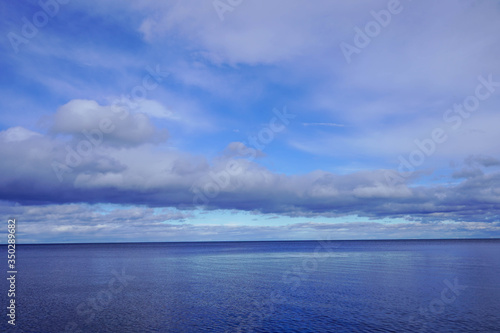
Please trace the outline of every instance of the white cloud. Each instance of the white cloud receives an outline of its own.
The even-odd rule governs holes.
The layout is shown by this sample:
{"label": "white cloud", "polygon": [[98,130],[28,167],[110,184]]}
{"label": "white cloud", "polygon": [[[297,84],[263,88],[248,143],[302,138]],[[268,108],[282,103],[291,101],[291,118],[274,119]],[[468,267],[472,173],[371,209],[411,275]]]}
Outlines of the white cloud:
{"label": "white cloud", "polygon": [[167,109],[160,103],[156,101],[144,99],[137,102],[138,105],[136,109],[138,113],[142,113],[154,118],[166,119],[175,120],[180,119],[172,111]]}
{"label": "white cloud", "polygon": [[[119,105],[103,106],[92,100],[73,100],[59,108],[54,116],[51,132],[58,133],[76,135],[95,136],[95,140],[99,140],[106,144],[129,145],[136,145],[151,142],[158,142],[165,141],[168,135],[167,130],[159,130],[155,127],[146,114],[142,113],[132,113],[130,109]],[[159,103],[143,101],[139,108],[155,113],[166,112]],[[100,135],[96,134],[91,133],[100,133]]]}
{"label": "white cloud", "polygon": [[42,135],[40,134],[18,126],[19,127],[15,127],[7,129],[6,131],[0,132],[0,140],[9,143],[7,142],[23,141],[34,138],[41,137]]}

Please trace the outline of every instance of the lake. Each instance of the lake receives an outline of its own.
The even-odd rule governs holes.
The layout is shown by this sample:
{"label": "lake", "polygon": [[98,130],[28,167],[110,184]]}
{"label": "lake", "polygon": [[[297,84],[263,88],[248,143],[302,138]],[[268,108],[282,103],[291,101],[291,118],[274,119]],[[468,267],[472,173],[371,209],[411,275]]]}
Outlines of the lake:
{"label": "lake", "polygon": [[[16,327],[8,326],[5,314],[0,327],[2,332],[289,332],[500,332],[500,240],[392,240],[388,241],[324,241],[246,242],[155,243],[17,245],[16,310]],[[2,278],[1,304],[7,305],[8,282]],[[2,251],[6,254],[6,246],[2,244]]]}

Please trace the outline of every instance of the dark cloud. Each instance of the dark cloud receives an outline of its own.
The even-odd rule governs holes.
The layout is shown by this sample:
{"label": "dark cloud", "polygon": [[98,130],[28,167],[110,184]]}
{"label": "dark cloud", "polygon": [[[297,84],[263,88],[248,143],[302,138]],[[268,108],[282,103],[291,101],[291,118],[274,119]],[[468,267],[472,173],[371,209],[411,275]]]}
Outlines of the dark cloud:
{"label": "dark cloud", "polygon": [[0,218],[6,219],[15,215],[21,227],[17,230],[18,236],[24,243],[37,242],[96,242],[143,241],[214,240],[229,240],[332,239],[372,239],[435,238],[438,234],[440,238],[483,237],[498,237],[500,233],[500,223],[472,222],[441,222],[425,223],[421,221],[409,221],[402,223],[392,223],[368,221],[349,221],[338,223],[314,222],[304,222],[270,226],[231,224],[210,225],[189,223],[193,215],[170,209],[155,210],[147,207],[122,208],[118,206],[77,204],[37,206],[21,206],[0,202]]}
{"label": "dark cloud", "polygon": [[497,166],[500,165],[500,160],[495,158],[491,156],[483,155],[471,155],[465,159],[465,163],[469,166],[473,166],[477,165],[485,167]]}
{"label": "dark cloud", "polygon": [[465,178],[471,178],[483,175],[484,174],[481,169],[477,168],[464,168],[460,170],[453,172],[452,177],[456,179]]}
{"label": "dark cloud", "polygon": [[[410,184],[388,185],[385,176],[387,170],[366,171],[343,175],[322,171],[316,171],[302,175],[287,175],[275,173],[251,160],[241,158],[235,159],[223,155],[210,162],[198,157],[174,151],[162,151],[149,144],[136,147],[105,147],[80,158],[80,164],[68,157],[67,142],[20,128],[13,128],[0,133],[0,155],[3,161],[0,167],[0,199],[25,204],[102,203],[145,205],[151,207],[175,207],[188,210],[202,204],[206,209],[230,209],[293,216],[328,216],[357,215],[372,218],[398,217],[404,218],[410,215],[416,219],[439,221],[445,220],[487,222],[497,221],[500,214],[500,173],[476,174],[457,185],[439,185],[417,186]],[[228,149],[232,152],[237,145],[233,144]]]}

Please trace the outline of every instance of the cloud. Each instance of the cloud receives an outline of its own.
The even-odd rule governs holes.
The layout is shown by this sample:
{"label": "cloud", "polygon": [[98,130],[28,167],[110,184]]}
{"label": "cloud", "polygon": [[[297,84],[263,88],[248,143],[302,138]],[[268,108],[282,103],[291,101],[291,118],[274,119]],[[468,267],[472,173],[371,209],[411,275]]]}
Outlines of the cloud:
{"label": "cloud", "polygon": [[141,99],[143,100],[137,101],[137,106],[135,109],[137,113],[142,113],[147,115],[152,118],[167,119],[176,120],[179,118],[171,110],[167,110],[162,104],[154,100]]}
{"label": "cloud", "polygon": [[[168,135],[167,130],[158,130],[153,124],[145,113],[132,113],[125,107],[119,105],[103,106],[92,100],[72,100],[58,109],[53,119],[53,124],[50,129],[52,133],[59,134],[67,134],[75,136],[80,136],[85,135],[86,137],[94,135],[97,141],[99,136],[107,135],[103,143],[108,144],[132,146],[148,143],[157,143],[165,141]],[[158,102],[142,102],[141,109],[148,109],[147,113],[152,113],[159,117],[168,115]]]}
{"label": "cloud", "polygon": [[479,165],[485,167],[497,166],[500,165],[500,160],[491,156],[483,155],[471,155],[465,159],[465,163],[470,166],[477,165]]}
{"label": "cloud", "polygon": [[[500,165],[500,160],[488,155],[474,154],[476,155],[471,155],[465,158],[462,164],[462,168],[453,172],[452,177],[456,179],[465,178],[473,178],[485,175],[484,168],[488,168],[491,170],[498,170],[498,168],[493,168]],[[453,165],[455,168],[459,165]]]}
{"label": "cloud", "polygon": [[[332,77],[324,87],[338,91],[327,96],[339,102],[338,94],[360,91],[381,92],[385,100],[393,94],[400,101],[408,100],[410,105],[414,100],[411,95],[417,90],[419,95],[463,93],[467,91],[469,79],[490,72],[496,62],[493,50],[498,50],[497,37],[489,33],[499,29],[498,6],[494,3],[485,2],[472,4],[466,1],[452,6],[448,3],[425,4],[416,2],[400,2],[403,10],[398,16],[392,17],[391,21],[348,66],[339,47],[340,42],[353,43],[356,26],[361,28],[373,18],[371,13],[387,8],[387,1],[358,1],[354,4],[349,2],[316,1],[314,5],[301,1],[255,1],[242,3],[224,14],[225,19],[221,22],[210,0],[201,4],[196,1],[144,2],[136,6],[145,16],[139,29],[150,44],[162,43],[171,36],[181,36],[189,45],[191,49],[216,64],[243,65],[273,65],[286,68],[293,68],[293,75],[303,67],[318,78]],[[391,112],[404,112],[404,107]],[[413,22],[426,22],[425,26]]]}
{"label": "cloud", "polygon": [[149,235],[171,229],[176,229],[180,225],[193,217],[192,214],[171,209],[156,209],[145,207],[125,207],[114,205],[102,205],[70,204],[56,205],[52,204],[41,206],[26,206],[14,205],[4,202],[0,202],[1,212],[0,216],[5,219],[14,218],[24,226],[16,231],[24,243],[45,241],[54,242],[79,241],[83,242],[130,240],[142,232]]}
{"label": "cloud", "polygon": [[[316,219],[356,215],[372,220],[401,219],[412,223],[412,230],[419,234],[425,227],[443,233],[449,220],[456,221],[455,235],[474,235],[465,228],[494,228],[500,217],[500,186],[498,90],[454,129],[442,118],[445,112],[477,91],[478,77],[491,75],[498,82],[498,34],[491,34],[500,28],[498,4],[491,2],[401,2],[404,9],[347,63],[338,45],[342,42],[354,43],[355,27],[363,29],[377,11],[387,8],[387,0],[346,2],[318,0],[314,4],[299,0],[243,1],[220,20],[212,2],[191,0],[120,2],[105,0],[81,2],[64,8],[64,14],[29,41],[18,55],[7,54],[4,60],[6,77],[2,96],[7,103],[2,113],[0,139],[0,198],[32,209],[48,207],[41,215],[60,210],[53,232],[91,234],[96,230],[113,230],[128,238],[133,232],[124,225],[145,223],[150,233],[163,237],[207,235],[276,235],[285,229],[176,225],[155,220],[156,207],[173,207],[192,210],[201,205],[207,210],[224,210]],[[243,142],[241,136],[267,122],[273,105],[287,104],[297,118],[266,147],[266,154]],[[387,172],[398,167],[400,155],[407,159],[436,128],[444,128],[447,137],[403,183],[390,185],[386,180]],[[141,213],[125,211],[139,219],[120,220],[118,210],[107,216],[112,224],[72,205],[76,203],[91,210],[99,204],[139,205]],[[151,73],[145,68],[160,68],[164,78],[140,100],[124,101]],[[310,233],[326,229],[356,233],[346,225],[311,224],[293,225],[287,230],[306,230]],[[361,234],[383,230],[406,236],[403,225],[391,228],[369,222],[355,225]],[[5,18],[32,15],[32,6],[10,6]],[[46,132],[33,127],[34,118],[53,111],[57,113],[46,117]],[[69,225],[79,216],[90,224]],[[18,32],[20,24],[5,23]],[[449,169],[449,160],[461,161]],[[113,100],[112,96],[122,96],[121,101]],[[35,218],[20,210],[20,215]],[[37,220],[45,228],[50,224]]]}
{"label": "cloud", "polygon": [[[188,240],[193,241],[222,240],[279,240],[302,239],[379,239],[424,238],[453,238],[491,238],[500,236],[500,222],[453,222],[447,221],[428,223],[417,221],[407,221],[403,223],[392,223],[368,221],[324,222],[302,222],[279,225],[247,225],[239,223],[207,224],[195,224],[190,222],[197,217],[189,213],[170,209],[155,209],[144,207],[127,207],[102,205],[73,204],[38,206],[25,206],[11,205],[0,201],[1,212],[0,217],[5,220],[14,216],[24,226],[17,231],[19,238],[23,243],[54,242],[90,242],[171,241]],[[280,217],[271,215],[269,218],[275,219]],[[0,234],[6,234],[3,230]]]}
{"label": "cloud", "polygon": [[[57,139],[41,135],[25,135],[21,141],[8,141],[9,133],[20,129],[1,132],[0,156],[7,162],[0,165],[0,199],[25,204],[56,204],[76,202],[87,203],[139,204],[151,207],[175,207],[183,209],[192,209],[202,203],[206,209],[232,209],[290,216],[336,216],[355,215],[377,218],[412,216],[418,218],[440,221],[452,219],[456,221],[494,222],[500,215],[500,172],[492,172],[467,179],[455,186],[416,185],[406,184],[387,185],[386,170],[374,170],[341,175],[323,171],[317,171],[301,175],[287,175],[275,173],[251,160],[243,158],[233,159],[234,155],[222,155],[210,163],[204,159],[187,153],[160,150],[151,145],[131,147],[119,147],[111,146],[83,158],[81,164],[64,170],[62,183],[58,181],[53,166],[54,161],[64,162],[67,155],[65,143]],[[229,151],[243,145],[235,143],[228,146]]]}
{"label": "cloud", "polygon": [[465,178],[471,178],[484,175],[484,174],[480,169],[476,168],[464,168],[460,170],[453,172],[452,177],[456,179]]}
{"label": "cloud", "polygon": [[261,151],[254,148],[248,146],[241,142],[231,142],[225,148],[222,153],[224,160],[230,158],[252,158],[250,159],[263,157],[267,156]]}
{"label": "cloud", "polygon": [[336,127],[342,127],[346,126],[344,124],[330,123],[304,123],[301,125],[306,126],[319,126]]}
{"label": "cloud", "polygon": [[175,221],[182,222],[194,216],[192,214],[165,208],[160,209],[156,209],[145,207],[124,207],[113,205],[98,205],[74,204],[31,206],[10,205],[6,202],[0,202],[0,207],[2,207],[2,216],[20,216],[23,222],[27,224],[43,222],[44,221],[52,222],[57,220],[60,224],[73,224],[92,225],[122,223],[157,223],[171,221]]}
{"label": "cloud", "polygon": [[23,141],[31,139],[41,138],[42,136],[41,134],[34,132],[24,128],[17,126],[19,127],[15,127],[7,129],[6,131],[0,132],[0,140],[1,140],[8,143],[12,142],[16,142]]}

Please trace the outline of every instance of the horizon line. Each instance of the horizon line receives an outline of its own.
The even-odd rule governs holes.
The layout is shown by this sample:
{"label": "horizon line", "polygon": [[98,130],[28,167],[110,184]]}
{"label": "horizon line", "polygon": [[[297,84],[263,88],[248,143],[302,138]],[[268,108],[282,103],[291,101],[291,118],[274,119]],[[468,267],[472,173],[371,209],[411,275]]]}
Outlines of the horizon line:
{"label": "horizon line", "polygon": [[[326,240],[322,239],[310,240],[241,240],[199,241],[155,241],[133,242],[77,242],[55,243],[16,243],[16,245],[89,245],[130,244],[150,244],[173,243],[171,244],[180,243],[228,243],[273,242],[310,242],[333,241],[337,242],[350,241],[447,241],[468,240],[472,241],[476,240],[500,240],[500,238],[493,237],[491,238],[412,238],[390,239],[336,239]],[[9,245],[8,243],[0,243],[0,246]]]}

